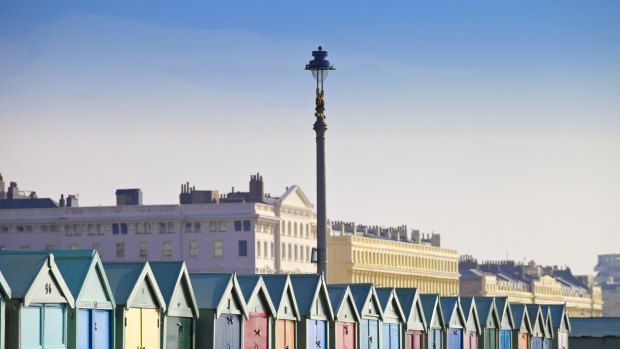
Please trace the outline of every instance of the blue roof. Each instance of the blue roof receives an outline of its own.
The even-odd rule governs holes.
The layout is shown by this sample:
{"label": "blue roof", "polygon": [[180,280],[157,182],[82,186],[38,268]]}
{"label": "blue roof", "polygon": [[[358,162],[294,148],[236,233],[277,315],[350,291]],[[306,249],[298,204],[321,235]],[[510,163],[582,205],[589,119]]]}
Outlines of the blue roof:
{"label": "blue roof", "polygon": [[584,318],[570,317],[571,327],[570,337],[603,337],[620,338],[620,317],[602,317]]}
{"label": "blue roof", "polygon": [[305,315],[310,315],[311,307],[317,290],[320,284],[321,280],[320,276],[317,274],[296,274],[294,275],[290,275],[291,281],[298,304],[300,314]]}
{"label": "blue roof", "polygon": [[104,263],[104,267],[112,293],[118,305],[127,305],[128,299],[131,293],[136,286],[138,279],[145,267],[145,262],[130,262],[126,263]]}
{"label": "blue roof", "polygon": [[417,292],[417,288],[397,288],[395,289],[400,301],[401,307],[407,318],[410,316],[415,298]]}
{"label": "blue roof", "polygon": [[258,285],[260,281],[261,277],[260,275],[252,274],[246,275],[237,275],[237,281],[240,287],[241,292],[243,295],[246,302],[249,302],[253,292]]}
{"label": "blue roof", "polygon": [[443,311],[449,312],[449,316],[444,316],[444,325],[448,326],[450,321],[450,317],[452,316],[454,310],[458,303],[458,297],[445,297],[441,296],[439,297],[441,306]]}
{"label": "blue roof", "polygon": [[[557,328],[559,328],[561,324],[562,320],[566,313],[565,304],[552,304],[548,306],[551,314],[552,327]],[[568,322],[567,325],[570,329],[570,325]]]}
{"label": "blue roof", "polygon": [[335,313],[337,314],[342,304],[345,300],[346,291],[348,286],[344,285],[327,285],[327,291],[333,308]]}
{"label": "blue roof", "polygon": [[531,326],[529,322],[529,317],[527,314],[525,304],[515,303],[511,303],[510,306],[511,311],[513,315],[515,329],[520,329],[522,324],[525,319],[525,317],[528,317],[527,322],[526,320],[527,327],[530,328],[530,332],[531,330]]}
{"label": "blue roof", "polygon": [[288,278],[288,275],[282,274],[273,274],[269,275],[263,275],[263,280],[267,288],[276,309],[276,310],[280,308],[280,304],[283,298]]}
{"label": "blue roof", "polygon": [[479,319],[481,324],[486,323],[491,315],[494,308],[494,297],[475,297],[476,304],[476,308],[478,312]]}
{"label": "blue roof", "polygon": [[232,282],[233,274],[229,273],[190,273],[190,277],[198,305],[199,309],[216,309],[220,303],[229,284]]}
{"label": "blue roof", "polygon": [[360,313],[362,312],[365,306],[366,302],[371,296],[372,289],[374,284],[368,283],[359,283],[357,284],[350,284],[349,287],[357,308]]}
{"label": "blue roof", "polygon": [[56,264],[61,272],[66,283],[75,299],[77,298],[83,286],[92,264],[95,254],[95,250],[58,250],[53,252]]}
{"label": "blue roof", "polygon": [[[427,328],[431,326],[432,316],[435,311],[437,305],[439,305],[439,311],[443,311],[441,307],[441,303],[438,302],[439,294],[420,294],[420,300],[424,314],[425,319]],[[439,321],[441,324],[442,320],[443,314],[437,314],[440,318]]]}
{"label": "blue roof", "polygon": [[392,295],[393,288],[376,288],[375,291],[376,289],[377,296],[381,305],[382,309],[385,310],[387,306],[390,299],[391,293]]}
{"label": "blue roof", "polygon": [[3,275],[11,290],[12,298],[19,299],[23,299],[30,288],[36,277],[41,270],[45,265],[49,257],[49,253],[44,252],[38,253],[19,253],[22,251],[0,251],[0,271]]}
{"label": "blue roof", "polygon": [[167,305],[171,304],[170,303],[183,269],[184,262],[180,261],[160,261],[158,262],[149,262],[151,268],[156,279],[162,295]]}
{"label": "blue roof", "polygon": [[526,304],[526,308],[528,313],[528,316],[532,325],[532,328],[534,328],[534,324],[537,320],[538,322],[538,317],[540,309],[540,305],[536,304]]}
{"label": "blue roof", "polygon": [[0,209],[28,209],[51,208],[58,208],[58,204],[56,204],[53,200],[48,198],[33,199],[27,198],[29,199],[0,199]]}
{"label": "blue roof", "polygon": [[474,297],[468,296],[470,297],[460,297],[460,301],[462,309],[466,317],[467,317],[471,314],[472,308],[474,305]]}
{"label": "blue roof", "polygon": [[4,298],[9,299],[11,298],[12,294],[11,290],[8,284],[1,271],[0,272],[0,298]]}

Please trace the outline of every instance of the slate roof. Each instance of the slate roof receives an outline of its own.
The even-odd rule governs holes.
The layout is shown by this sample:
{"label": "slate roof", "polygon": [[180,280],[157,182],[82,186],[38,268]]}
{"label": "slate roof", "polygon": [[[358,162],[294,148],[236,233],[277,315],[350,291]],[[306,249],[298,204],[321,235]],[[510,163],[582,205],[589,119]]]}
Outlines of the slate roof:
{"label": "slate roof", "polygon": [[533,328],[535,327],[535,323],[538,321],[539,313],[541,318],[542,318],[542,314],[541,310],[540,305],[536,304],[526,304],[527,313],[530,320],[531,326]]}
{"label": "slate roof", "polygon": [[268,290],[273,303],[276,309],[280,309],[280,304],[283,298],[288,278],[288,275],[284,274],[272,274],[268,275],[263,275],[263,280]]}
{"label": "slate roof", "polygon": [[262,290],[265,298],[264,300],[267,304],[268,310],[271,316],[275,316],[277,312],[274,306],[272,301],[268,290],[265,284],[261,275],[251,274],[245,275],[238,275],[236,276],[239,286],[245,301],[247,305],[251,300],[253,294]]}
{"label": "slate roof", "polygon": [[10,299],[12,294],[11,290],[8,284],[1,271],[0,272],[0,298]]}
{"label": "slate roof", "polygon": [[571,317],[570,320],[572,328],[569,335],[571,338],[576,337],[605,337],[620,338],[620,317],[607,317],[583,318]]}
{"label": "slate roof", "polygon": [[[57,250],[53,252],[56,264],[62,274],[63,278],[74,298],[78,297],[83,287],[87,277],[94,263],[101,263],[96,250],[91,249],[89,250]],[[109,288],[105,292],[114,305],[114,299]],[[107,275],[103,269],[101,271],[104,275],[104,283],[107,283]]]}
{"label": "slate roof", "polygon": [[0,270],[10,290],[12,299],[22,299],[27,306],[31,301],[25,299],[33,283],[41,270],[49,267],[59,288],[70,307],[74,307],[75,301],[54,260],[54,256],[46,251],[21,251],[10,250],[6,251],[0,251]]}
{"label": "slate roof", "polygon": [[[355,284],[350,284],[348,285],[354,300],[358,312],[363,313],[365,305],[367,300],[377,294],[372,283],[357,283]],[[379,301],[377,297],[378,306],[380,313],[379,315],[382,319],[383,315],[383,310]]]}
{"label": "slate roof", "polygon": [[[562,318],[565,317],[566,311],[566,309],[565,304],[550,304],[552,305],[548,305],[551,315],[552,327],[555,328],[559,328],[561,324]],[[567,325],[570,330],[571,328],[571,323],[566,316],[567,320]]]}
{"label": "slate roof", "polygon": [[509,305],[513,316],[514,324],[514,329],[519,330],[524,320],[526,323],[526,327],[528,328],[528,332],[531,332],[531,327],[530,320],[528,314],[526,310],[526,304],[512,303]]}
{"label": "slate roof", "polygon": [[[350,294],[350,291],[348,285],[327,285],[327,292],[335,315],[336,317],[341,308]],[[355,302],[353,300],[353,307],[357,322],[360,319],[358,310],[355,306]]]}
{"label": "slate roof", "polygon": [[415,297],[417,292],[417,288],[396,288],[395,290],[400,302],[401,307],[407,318],[410,316],[414,303]]}
{"label": "slate roof", "polygon": [[40,253],[18,253],[21,251],[0,251],[0,271],[11,289],[12,298],[19,299],[23,299],[41,269],[43,268],[49,257],[49,253],[42,252]]}
{"label": "slate roof", "polygon": [[399,315],[400,321],[405,322],[407,321],[407,318],[403,311],[398,295],[396,293],[395,288],[391,287],[387,287],[385,288],[375,288],[380,305],[383,312],[387,310],[390,300],[395,300],[396,304],[395,312]]}
{"label": "slate roof", "polygon": [[[475,297],[476,307],[478,314],[480,324],[484,326],[491,315],[495,306],[494,297]],[[497,320],[500,321],[500,319]]]}
{"label": "slate roof", "polygon": [[180,261],[159,261],[155,262],[148,262],[154,275],[163,298],[167,306],[171,305],[173,295],[177,285],[181,283],[182,278],[187,277],[189,304],[194,312],[194,316],[198,316],[198,308],[192,284],[184,262]]}
{"label": "slate roof", "polygon": [[[450,319],[453,313],[454,309],[458,306],[459,298],[458,296],[446,297],[441,296],[439,297],[442,310],[446,311],[446,314],[444,314],[444,326],[449,327]],[[460,318],[460,319],[465,321],[466,323],[466,319]],[[445,316],[448,312],[449,312],[449,316]],[[459,314],[458,310],[456,314]]]}
{"label": "slate roof", "polygon": [[170,304],[174,292],[177,286],[178,281],[184,265],[184,262],[180,261],[162,261],[158,262],[149,262],[151,268],[156,279],[162,295],[167,305]]}
{"label": "slate roof", "polygon": [[[232,292],[234,292],[235,286],[235,275],[231,273],[189,273],[190,277],[198,305],[199,309],[208,309],[217,310],[218,307],[229,285],[232,287]],[[238,289],[240,299],[244,314],[247,314],[244,302],[243,296]]]}
{"label": "slate roof", "polygon": [[41,198],[33,199],[27,198],[29,199],[0,199],[0,209],[28,209],[51,208],[58,208],[58,204],[51,199],[47,198]]}
{"label": "slate roof", "polygon": [[57,265],[61,272],[66,283],[74,297],[77,297],[88,274],[94,255],[94,250],[60,250],[58,251],[54,251],[55,260]]}
{"label": "slate roof", "polygon": [[310,315],[311,308],[317,289],[322,281],[318,274],[296,274],[294,275],[290,275],[291,281],[298,304],[300,314],[305,315]]}
{"label": "slate roof", "polygon": [[439,317],[439,321],[444,327],[443,318],[443,310],[439,301],[439,294],[420,294],[420,300],[422,307],[426,323],[425,324],[427,328],[430,328],[433,313],[438,305],[439,309],[437,316]]}

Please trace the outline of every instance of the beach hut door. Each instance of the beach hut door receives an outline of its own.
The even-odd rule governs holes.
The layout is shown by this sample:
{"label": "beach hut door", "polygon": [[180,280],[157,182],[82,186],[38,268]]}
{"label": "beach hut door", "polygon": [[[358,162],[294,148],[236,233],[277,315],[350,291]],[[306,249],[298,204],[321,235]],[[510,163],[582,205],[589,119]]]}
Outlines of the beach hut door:
{"label": "beach hut door", "polygon": [[110,349],[110,311],[105,310],[83,309],[79,309],[78,340],[78,349]]}

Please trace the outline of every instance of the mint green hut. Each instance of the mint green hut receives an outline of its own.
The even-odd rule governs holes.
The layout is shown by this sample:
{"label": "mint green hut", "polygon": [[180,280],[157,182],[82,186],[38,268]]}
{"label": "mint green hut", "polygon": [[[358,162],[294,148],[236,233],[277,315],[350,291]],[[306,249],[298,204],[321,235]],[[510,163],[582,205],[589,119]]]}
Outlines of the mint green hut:
{"label": "mint green hut", "polygon": [[0,273],[0,349],[4,349],[5,337],[5,329],[6,325],[5,321],[6,303],[11,297],[11,291],[9,286],[1,272]]}
{"label": "mint green hut", "polygon": [[198,308],[193,289],[185,263],[178,261],[163,261],[149,263],[166,304],[166,309],[163,315],[161,330],[161,349],[190,349],[194,348],[195,319],[198,318]]}
{"label": "mint green hut", "polygon": [[74,308],[74,300],[54,260],[54,256],[46,252],[16,251],[0,251],[0,270],[11,290],[11,297],[6,304],[6,349],[30,348],[45,349],[63,349],[67,347],[67,308]]}
{"label": "mint green hut", "polygon": [[96,250],[59,250],[53,252],[56,263],[69,289],[75,300],[75,307],[69,310],[69,315],[67,324],[68,336],[67,349],[109,349],[113,348],[114,333],[113,329],[114,319],[113,312],[116,305],[100,258]]}

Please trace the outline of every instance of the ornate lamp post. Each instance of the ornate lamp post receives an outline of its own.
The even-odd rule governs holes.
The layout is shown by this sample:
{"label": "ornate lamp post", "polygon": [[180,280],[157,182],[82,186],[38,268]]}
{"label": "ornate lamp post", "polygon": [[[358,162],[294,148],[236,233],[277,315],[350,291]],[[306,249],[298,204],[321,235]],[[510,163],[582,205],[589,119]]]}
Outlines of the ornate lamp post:
{"label": "ornate lamp post", "polygon": [[310,70],[317,83],[316,90],[316,101],[315,114],[316,120],[313,127],[316,133],[317,165],[317,272],[327,278],[327,230],[326,207],[325,155],[325,133],[327,129],[324,111],[325,109],[323,83],[327,76],[329,71],[335,69],[326,58],[327,56],[327,51],[323,51],[319,45],[318,50],[312,52],[314,59],[306,65],[305,70]]}

